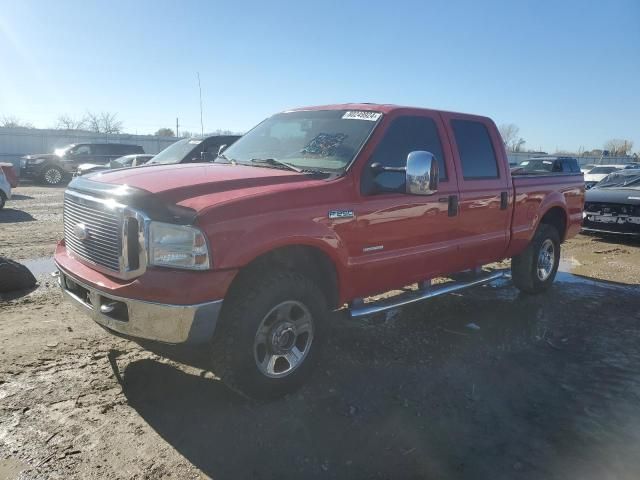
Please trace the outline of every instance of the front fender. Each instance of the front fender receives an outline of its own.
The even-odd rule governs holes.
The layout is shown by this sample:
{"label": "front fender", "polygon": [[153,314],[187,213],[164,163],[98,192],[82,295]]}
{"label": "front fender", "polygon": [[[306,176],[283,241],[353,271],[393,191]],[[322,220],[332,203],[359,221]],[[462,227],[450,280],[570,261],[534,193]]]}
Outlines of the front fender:
{"label": "front fender", "polygon": [[329,257],[334,265],[339,279],[343,279],[346,273],[347,261],[347,250],[341,238],[321,218],[309,216],[309,220],[294,220],[286,218],[274,219],[261,218],[265,215],[252,218],[246,218],[215,225],[204,229],[209,239],[212,252],[214,268],[219,269],[235,269],[244,267],[260,256],[279,248],[290,246],[307,246],[316,248]]}

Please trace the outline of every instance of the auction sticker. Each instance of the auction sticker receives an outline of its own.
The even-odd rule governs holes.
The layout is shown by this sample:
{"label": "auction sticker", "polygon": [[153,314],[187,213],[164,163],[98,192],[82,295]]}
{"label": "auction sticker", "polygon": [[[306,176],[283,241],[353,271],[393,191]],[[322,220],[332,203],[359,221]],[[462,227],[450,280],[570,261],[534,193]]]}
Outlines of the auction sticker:
{"label": "auction sticker", "polygon": [[381,117],[382,113],[378,112],[364,111],[347,111],[342,117],[342,119],[351,119],[373,121],[377,121]]}

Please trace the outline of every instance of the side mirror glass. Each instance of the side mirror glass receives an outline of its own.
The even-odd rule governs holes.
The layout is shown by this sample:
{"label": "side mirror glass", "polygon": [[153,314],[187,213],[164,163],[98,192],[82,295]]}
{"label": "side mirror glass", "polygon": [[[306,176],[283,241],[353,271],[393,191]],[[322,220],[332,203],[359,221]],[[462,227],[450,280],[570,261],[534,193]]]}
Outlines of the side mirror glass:
{"label": "side mirror glass", "polygon": [[406,193],[417,195],[431,195],[437,192],[439,179],[438,163],[433,154],[426,151],[413,151],[408,154],[406,166]]}

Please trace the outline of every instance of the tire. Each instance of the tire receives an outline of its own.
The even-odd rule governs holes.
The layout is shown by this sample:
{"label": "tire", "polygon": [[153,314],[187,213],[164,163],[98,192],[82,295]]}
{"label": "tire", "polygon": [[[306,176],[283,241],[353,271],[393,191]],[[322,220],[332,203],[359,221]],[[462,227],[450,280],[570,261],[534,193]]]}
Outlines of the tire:
{"label": "tire", "polygon": [[60,185],[64,181],[65,177],[65,172],[57,166],[53,165],[46,165],[42,171],[39,178],[42,184],[54,186],[55,185]]}
{"label": "tire", "polygon": [[546,291],[552,284],[557,273],[560,259],[560,235],[556,228],[547,224],[541,224],[538,228],[526,250],[519,255],[512,258],[512,279],[515,286],[523,292],[530,294],[537,294]]}
{"label": "tire", "polygon": [[298,388],[309,375],[316,362],[328,311],[327,300],[318,286],[302,274],[291,271],[275,271],[241,282],[225,300],[219,326],[213,341],[213,371],[232,389],[254,399],[263,400],[278,398]]}
{"label": "tire", "polygon": [[4,207],[6,203],[6,197],[3,191],[0,191],[0,209],[1,211]]}
{"label": "tire", "polygon": [[0,293],[12,292],[13,291],[29,289],[35,286],[36,280],[32,273],[23,265],[3,257],[0,257]]}

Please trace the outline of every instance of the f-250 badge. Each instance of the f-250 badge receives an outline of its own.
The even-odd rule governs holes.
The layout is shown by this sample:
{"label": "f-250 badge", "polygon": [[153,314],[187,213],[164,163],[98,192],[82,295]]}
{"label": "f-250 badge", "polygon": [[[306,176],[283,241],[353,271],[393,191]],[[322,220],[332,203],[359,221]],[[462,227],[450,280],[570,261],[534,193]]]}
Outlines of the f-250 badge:
{"label": "f-250 badge", "polygon": [[328,216],[329,219],[335,219],[354,218],[355,216],[354,212],[355,211],[347,209],[349,210],[333,210],[329,211]]}

